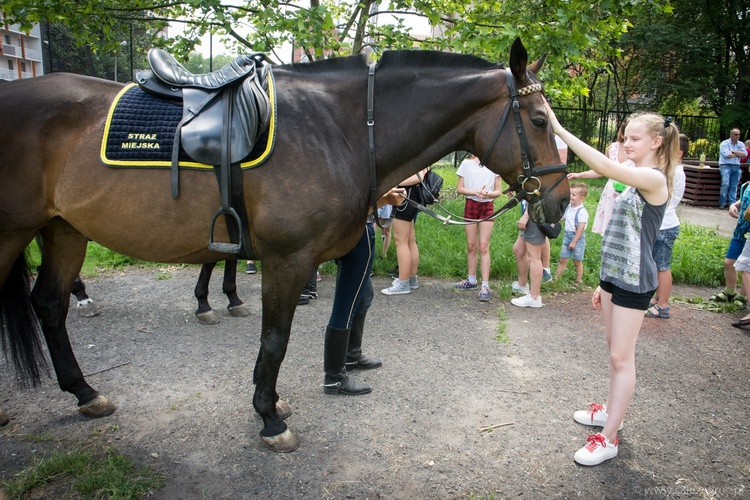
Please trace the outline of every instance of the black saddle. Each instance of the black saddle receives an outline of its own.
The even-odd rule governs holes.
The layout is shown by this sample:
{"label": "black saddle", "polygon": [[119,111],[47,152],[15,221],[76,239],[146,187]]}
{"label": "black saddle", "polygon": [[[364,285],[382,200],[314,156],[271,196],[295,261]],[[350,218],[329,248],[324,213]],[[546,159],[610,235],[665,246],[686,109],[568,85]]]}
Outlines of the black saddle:
{"label": "black saddle", "polygon": [[178,136],[181,141],[175,141],[176,145],[182,144],[185,151],[193,160],[210,165],[220,165],[223,150],[222,131],[229,131],[229,163],[238,163],[249,155],[258,137],[268,126],[271,110],[266,90],[267,66],[263,65],[265,54],[242,55],[219,70],[206,74],[194,74],[188,71],[169,54],[161,49],[151,49],[148,54],[151,70],[140,71],[137,76],[138,83],[145,90],[156,95],[183,102],[183,118],[178,125]]}
{"label": "black saddle", "polygon": [[209,248],[228,253],[239,253],[243,235],[240,229],[240,244],[213,243],[213,232],[216,219],[222,214],[230,216],[241,226],[239,216],[229,203],[231,193],[230,178],[230,168],[249,156],[258,138],[268,127],[271,114],[270,100],[267,94],[267,76],[268,66],[264,65],[265,55],[260,53],[240,56],[219,70],[206,74],[193,74],[180,65],[170,54],[160,49],[151,49],[147,55],[152,70],[140,71],[137,75],[138,84],[147,92],[170,99],[183,101],[183,116],[177,126],[172,154],[172,197],[177,198],[179,194],[179,150],[180,144],[191,159],[198,162],[220,167],[220,185],[222,205],[212,221]]}

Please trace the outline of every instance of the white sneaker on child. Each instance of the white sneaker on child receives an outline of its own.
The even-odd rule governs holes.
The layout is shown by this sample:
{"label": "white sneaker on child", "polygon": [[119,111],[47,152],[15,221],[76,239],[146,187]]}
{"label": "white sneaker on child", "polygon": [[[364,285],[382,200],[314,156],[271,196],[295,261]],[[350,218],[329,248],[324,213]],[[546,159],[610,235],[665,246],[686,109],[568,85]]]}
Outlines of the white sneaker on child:
{"label": "white sneaker on child", "polygon": [[394,279],[392,285],[388,288],[381,290],[381,293],[387,295],[396,295],[411,294],[411,289],[408,280],[402,281],[398,279]]}
{"label": "white sneaker on child", "polygon": [[612,444],[602,433],[597,434],[593,434],[587,437],[587,444],[574,454],[574,460],[581,465],[592,466],[600,464],[605,461],[616,457],[618,452],[618,440],[617,436]]}
{"label": "white sneaker on child", "polygon": [[524,286],[521,286],[518,281],[514,281],[512,284],[512,292],[521,295],[526,295],[530,293],[530,290],[528,285]]}
{"label": "white sneaker on child", "polygon": [[520,307],[524,307],[541,308],[543,305],[541,298],[541,295],[538,299],[533,299],[529,293],[521,297],[512,299],[511,302],[514,305]]}
{"label": "white sneaker on child", "polygon": [[[576,411],[573,416],[575,421],[583,425],[604,427],[608,419],[608,414],[606,410],[606,405],[592,403],[589,410]],[[617,430],[622,430],[624,424],[621,422]]]}

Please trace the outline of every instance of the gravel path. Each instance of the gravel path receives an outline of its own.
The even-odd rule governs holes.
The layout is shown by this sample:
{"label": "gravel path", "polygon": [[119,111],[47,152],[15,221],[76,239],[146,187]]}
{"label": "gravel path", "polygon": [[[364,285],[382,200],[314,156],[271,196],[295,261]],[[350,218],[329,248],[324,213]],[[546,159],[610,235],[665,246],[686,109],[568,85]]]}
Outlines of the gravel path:
{"label": "gravel path", "polygon": [[[407,297],[376,296],[368,321],[364,352],[383,358],[384,368],[354,375],[374,388],[370,395],[354,397],[324,395],[321,389],[323,334],[331,305],[332,278],[320,282],[320,298],[297,310],[287,357],[281,369],[278,391],[295,409],[287,424],[300,437],[300,448],[292,454],[275,454],[265,449],[258,436],[263,424],[252,408],[252,370],[257,352],[260,324],[259,275],[239,277],[239,291],[254,312],[249,318],[229,318],[219,291],[221,272],[212,281],[214,304],[223,320],[216,326],[201,326],[194,320],[192,292],[198,269],[169,268],[167,280],[159,269],[132,269],[86,282],[103,313],[95,318],[80,318],[71,310],[69,326],[74,349],[90,383],[113,400],[119,409],[110,417],[89,421],[75,412],[75,400],[49,380],[38,390],[18,391],[5,361],[0,361],[0,405],[13,420],[0,431],[0,477],[7,478],[28,464],[34,454],[84,441],[107,443],[139,464],[150,464],[166,474],[167,484],[154,498],[466,498],[470,496],[596,498],[674,497],[679,498],[746,498],[750,477],[748,386],[750,334],[730,327],[731,315],[711,313],[684,303],[674,303],[672,320],[646,319],[637,349],[638,387],[624,426],[619,457],[594,469],[575,465],[571,457],[591,430],[572,421],[572,412],[605,397],[608,360],[600,312],[590,308],[588,290],[544,296],[545,306],[538,310],[518,309],[495,297],[491,303],[479,303],[474,293],[457,293],[445,280],[423,279],[419,289]],[[711,290],[677,286],[675,297],[708,296]],[[375,278],[376,290],[388,286],[386,278]],[[506,342],[496,340],[504,323]]]}

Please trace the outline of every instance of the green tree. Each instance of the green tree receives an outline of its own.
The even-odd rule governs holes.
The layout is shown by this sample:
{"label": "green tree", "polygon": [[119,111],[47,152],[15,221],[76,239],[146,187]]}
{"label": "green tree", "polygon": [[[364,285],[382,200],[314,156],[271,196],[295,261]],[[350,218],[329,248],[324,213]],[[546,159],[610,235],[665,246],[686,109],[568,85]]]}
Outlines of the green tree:
{"label": "green tree", "polygon": [[626,99],[636,96],[646,98],[648,108],[671,112],[682,109],[695,109],[720,116],[725,134],[729,128],[738,126],[745,131],[750,130],[750,31],[746,28],[750,23],[750,0],[728,0],[721,2],[708,2],[704,0],[671,0],[672,14],[666,15],[657,9],[639,9],[631,19],[633,26],[619,39],[618,48],[621,56],[612,58],[608,67],[618,104],[609,107],[627,108]]}
{"label": "green tree", "polygon": [[[372,50],[377,54],[386,49],[417,47],[453,50],[480,55],[493,61],[506,58],[511,43],[518,35],[524,40],[534,58],[548,51],[550,63],[545,75],[549,94],[564,99],[589,93],[589,76],[607,67],[608,61],[619,53],[617,42],[631,25],[631,20],[642,8],[662,12],[669,10],[668,0],[529,0],[525,2],[499,2],[488,0],[393,0],[386,2],[371,0],[314,0],[295,2],[283,2],[276,0],[250,0],[225,3],[220,0],[131,0],[126,3],[116,0],[4,0],[2,8],[10,22],[18,22],[27,27],[36,22],[59,22],[69,27],[78,41],[108,52],[115,50],[118,40],[111,34],[119,24],[146,20],[154,30],[162,29],[169,23],[180,23],[184,29],[163,40],[156,38],[155,44],[166,45],[185,61],[202,36],[211,33],[235,44],[238,50],[272,53],[287,43],[302,48],[311,60]],[[427,19],[435,32],[426,38],[414,36],[406,20],[414,16]]]}

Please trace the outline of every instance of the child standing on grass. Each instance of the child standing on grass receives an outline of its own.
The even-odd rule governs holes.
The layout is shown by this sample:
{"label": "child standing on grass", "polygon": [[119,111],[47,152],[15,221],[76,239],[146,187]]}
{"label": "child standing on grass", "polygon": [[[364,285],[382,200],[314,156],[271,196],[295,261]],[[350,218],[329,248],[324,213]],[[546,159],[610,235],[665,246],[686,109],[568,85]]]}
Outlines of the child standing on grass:
{"label": "child standing on grass", "polygon": [[[673,190],[653,251],[658,273],[658,286],[649,308],[646,313],[646,317],[667,319],[671,317],[669,301],[672,285],[671,263],[674,244],[680,230],[680,223],[676,210],[684,194],[686,182],[683,165],[679,164],[675,169],[673,185]],[[680,162],[689,149],[689,138],[684,134],[679,134]]]}
{"label": "child standing on grass", "polygon": [[494,224],[494,220],[485,220],[494,213],[494,199],[502,194],[501,178],[496,174],[482,165],[476,156],[472,155],[461,163],[457,171],[458,180],[457,185],[457,192],[466,196],[464,218],[477,221],[464,226],[467,240],[467,260],[468,274],[466,279],[456,284],[454,288],[461,291],[474,290],[478,289],[477,276],[478,259],[481,259],[481,287],[478,297],[480,301],[490,301],[489,279],[490,269],[490,238]]}
{"label": "child standing on grass", "polygon": [[548,118],[553,132],[559,135],[582,160],[598,173],[628,186],[616,200],[611,218],[605,230],[602,241],[600,283],[591,300],[595,308],[602,307],[609,350],[609,397],[606,405],[592,404],[589,410],[574,412],[574,421],[586,425],[603,427],[601,432],[589,436],[586,445],[575,453],[574,460],[579,464],[593,466],[617,456],[619,443],[617,434],[634,392],[636,379],[635,366],[635,345],[646,310],[658,284],[657,269],[653,256],[653,248],[670,196],[675,168],[679,162],[679,132],[676,126],[658,114],[648,113],[632,116],[625,132],[624,148],[628,158],[634,162],[635,168],[625,166],[606,157],[571,134],[561,126],[551,108],[547,107]]}
{"label": "child standing on grass", "polygon": [[570,184],[570,202],[564,214],[564,233],[559,262],[554,280],[559,279],[565,271],[568,261],[572,256],[574,263],[576,276],[575,281],[575,287],[580,286],[583,274],[583,260],[586,243],[585,232],[589,217],[588,213],[583,205],[583,201],[588,193],[588,185],[578,182]]}

